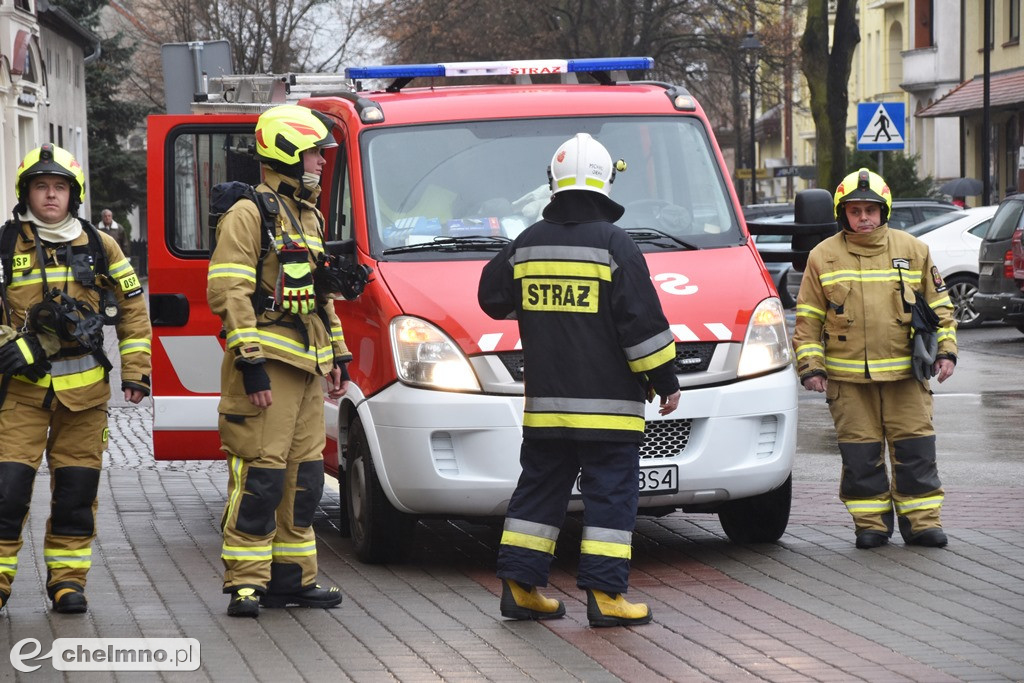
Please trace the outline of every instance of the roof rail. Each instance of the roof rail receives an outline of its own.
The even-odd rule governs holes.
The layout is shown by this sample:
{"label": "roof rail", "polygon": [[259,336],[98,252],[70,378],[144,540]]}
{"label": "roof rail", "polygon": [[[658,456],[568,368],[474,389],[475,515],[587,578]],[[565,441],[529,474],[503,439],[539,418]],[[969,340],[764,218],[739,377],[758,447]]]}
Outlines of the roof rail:
{"label": "roof rail", "polygon": [[285,74],[233,75],[213,76],[209,78],[210,88],[206,101],[210,103],[256,105],[291,103],[310,96],[328,96],[353,92],[354,88],[351,80],[342,75],[325,73],[289,73]]}

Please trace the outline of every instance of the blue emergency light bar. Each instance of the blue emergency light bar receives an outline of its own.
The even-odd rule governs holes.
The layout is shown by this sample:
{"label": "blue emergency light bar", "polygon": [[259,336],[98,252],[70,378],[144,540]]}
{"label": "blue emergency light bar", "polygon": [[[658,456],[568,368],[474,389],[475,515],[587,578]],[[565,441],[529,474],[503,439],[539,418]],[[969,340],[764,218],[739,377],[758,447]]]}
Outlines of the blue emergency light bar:
{"label": "blue emergency light bar", "polygon": [[345,76],[350,79],[372,79],[442,77],[532,75],[629,70],[651,70],[655,61],[649,57],[622,57],[618,58],[598,58],[559,60],[526,60],[440,63],[436,64],[415,64],[383,66],[350,67],[345,69]]}

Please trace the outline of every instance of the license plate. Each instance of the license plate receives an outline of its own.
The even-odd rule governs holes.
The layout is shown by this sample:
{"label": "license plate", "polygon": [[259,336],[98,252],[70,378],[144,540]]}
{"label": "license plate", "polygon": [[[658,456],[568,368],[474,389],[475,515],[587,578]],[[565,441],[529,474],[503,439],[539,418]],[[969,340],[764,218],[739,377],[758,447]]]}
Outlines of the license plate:
{"label": "license plate", "polygon": [[[672,494],[678,492],[678,465],[663,465],[656,467],[641,468],[639,472],[639,496],[646,496]],[[582,498],[580,487],[580,476],[578,476],[573,486],[571,498],[578,500]]]}
{"label": "license plate", "polygon": [[985,276],[992,275],[994,271],[994,264],[986,264],[981,267],[980,274]]}

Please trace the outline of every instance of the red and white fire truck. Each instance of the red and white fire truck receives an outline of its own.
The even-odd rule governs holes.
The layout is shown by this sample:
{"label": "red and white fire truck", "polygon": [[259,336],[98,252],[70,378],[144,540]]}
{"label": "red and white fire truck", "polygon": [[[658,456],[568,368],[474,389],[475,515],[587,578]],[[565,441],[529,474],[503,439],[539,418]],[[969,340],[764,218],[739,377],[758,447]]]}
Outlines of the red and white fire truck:
{"label": "red and white fire truck", "polygon": [[[204,295],[212,234],[207,224],[211,187],[228,179],[258,183],[259,165],[250,151],[258,112],[286,98],[330,115],[339,147],[328,151],[320,201],[330,240],[354,240],[354,258],[373,269],[372,280],[358,300],[335,302],[353,358],[351,388],[341,401],[328,401],[326,468],[340,480],[343,523],[361,560],[376,562],[400,558],[419,516],[462,518],[502,516],[519,475],[524,367],[516,322],[491,320],[477,306],[479,271],[503,243],[537,220],[550,195],[546,173],[554,148],[580,131],[589,133],[629,166],[615,181],[611,196],[627,209],[619,223],[644,251],[677,342],[677,370],[683,393],[679,411],[663,418],[650,403],[642,454],[640,514],[660,515],[675,511],[717,512],[731,540],[775,541],[788,525],[797,417],[797,386],[783,308],[746,228],[723,158],[703,109],[683,87],[625,79],[625,71],[650,69],[648,58],[411,65],[351,68],[342,76],[223,77],[207,102],[194,105],[192,114],[151,116],[148,121],[149,281],[155,341],[153,348],[154,449],[157,459],[218,458],[218,383],[223,341]],[[431,78],[474,76],[473,85],[434,85]],[[559,74],[536,84],[526,74]]]}

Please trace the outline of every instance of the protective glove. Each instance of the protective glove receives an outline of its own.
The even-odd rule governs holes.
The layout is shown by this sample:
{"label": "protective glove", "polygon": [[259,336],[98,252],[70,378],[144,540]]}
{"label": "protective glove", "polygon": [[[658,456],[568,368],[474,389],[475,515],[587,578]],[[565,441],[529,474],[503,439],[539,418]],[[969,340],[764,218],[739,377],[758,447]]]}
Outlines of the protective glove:
{"label": "protective glove", "polygon": [[937,337],[934,333],[916,332],[912,344],[912,356],[911,361],[913,374],[916,379],[920,381],[929,379],[935,375],[934,366],[937,356]]}
{"label": "protective glove", "polygon": [[270,380],[263,365],[264,361],[261,359],[256,362],[250,361],[238,361],[237,366],[242,374],[244,391],[248,395],[271,389]]}
{"label": "protective glove", "polygon": [[278,254],[280,272],[278,284],[278,292],[282,310],[295,314],[310,314],[316,307],[313,273],[308,250],[302,247],[290,246],[284,246]]}
{"label": "protective glove", "polygon": [[25,334],[0,346],[0,374],[9,375],[22,375],[34,382],[40,380],[48,374],[51,367],[44,350],[35,336],[30,334]]}
{"label": "protective glove", "polygon": [[150,396],[150,388],[146,385],[135,382],[126,381],[122,381],[121,386],[121,390],[124,391],[129,389],[141,392],[145,396]]}
{"label": "protective glove", "polygon": [[343,360],[339,358],[335,358],[335,366],[339,368],[341,372],[341,381],[350,381],[350,376],[347,369],[348,360]]}

